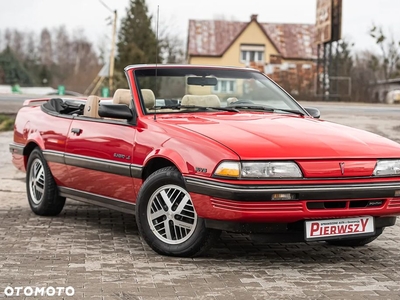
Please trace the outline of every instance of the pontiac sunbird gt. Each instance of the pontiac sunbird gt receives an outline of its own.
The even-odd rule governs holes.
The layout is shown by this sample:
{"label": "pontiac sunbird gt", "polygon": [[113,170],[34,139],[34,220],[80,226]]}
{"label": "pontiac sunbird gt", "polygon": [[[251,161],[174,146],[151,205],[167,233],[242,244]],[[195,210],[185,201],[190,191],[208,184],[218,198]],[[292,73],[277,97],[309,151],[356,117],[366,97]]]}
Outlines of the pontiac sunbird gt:
{"label": "pontiac sunbird gt", "polygon": [[14,166],[26,172],[26,188],[28,201],[33,212],[38,215],[54,216],[60,213],[67,197],[135,215],[140,234],[152,249],[160,254],[174,256],[196,256],[207,250],[223,231],[251,233],[288,241],[325,241],[330,245],[361,246],[369,243],[381,235],[385,227],[394,225],[400,212],[400,144],[371,133],[320,120],[318,109],[304,108],[282,89],[258,70],[237,68],[183,65],[134,65],[126,67],[125,71],[130,89],[118,89],[111,100],[90,96],[86,100],[62,98],[27,100],[16,117],[13,141],[10,145]]}

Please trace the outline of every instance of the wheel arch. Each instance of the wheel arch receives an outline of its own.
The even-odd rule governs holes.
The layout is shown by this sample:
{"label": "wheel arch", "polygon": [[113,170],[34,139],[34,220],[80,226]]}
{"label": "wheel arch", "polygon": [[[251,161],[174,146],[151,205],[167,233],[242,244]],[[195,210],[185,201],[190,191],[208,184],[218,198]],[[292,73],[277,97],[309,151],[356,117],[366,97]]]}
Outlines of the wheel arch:
{"label": "wheel arch", "polygon": [[156,171],[165,167],[171,166],[176,167],[179,171],[179,168],[170,160],[166,158],[162,157],[154,157],[150,159],[149,159],[145,165],[142,171],[142,179],[143,181],[147,179],[150,175]]}
{"label": "wheel arch", "polygon": [[23,150],[24,162],[25,169],[27,166],[28,160],[30,155],[35,148],[38,147],[40,148],[39,144],[35,141],[29,141],[25,146]]}
{"label": "wheel arch", "polygon": [[172,166],[178,169],[182,173],[187,173],[188,171],[186,163],[180,155],[174,151],[170,150],[162,150],[158,152],[157,151],[157,155],[149,156],[145,161],[144,166],[142,172],[142,178],[143,182],[150,174],[160,169],[168,166]]}

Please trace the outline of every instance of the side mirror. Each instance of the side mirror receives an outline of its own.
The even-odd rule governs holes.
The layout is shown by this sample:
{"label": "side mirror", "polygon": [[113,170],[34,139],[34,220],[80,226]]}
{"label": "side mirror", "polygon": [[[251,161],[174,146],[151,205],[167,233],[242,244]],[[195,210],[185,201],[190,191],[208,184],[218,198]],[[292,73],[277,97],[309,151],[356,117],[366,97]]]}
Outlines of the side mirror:
{"label": "side mirror", "polygon": [[320,118],[320,112],[317,108],[307,107],[305,108],[304,108],[312,117],[316,118]]}
{"label": "side mirror", "polygon": [[128,119],[128,120],[133,118],[133,114],[132,111],[127,105],[123,104],[104,104],[106,105],[101,105],[100,104],[98,113],[100,117],[112,118],[117,119]]}

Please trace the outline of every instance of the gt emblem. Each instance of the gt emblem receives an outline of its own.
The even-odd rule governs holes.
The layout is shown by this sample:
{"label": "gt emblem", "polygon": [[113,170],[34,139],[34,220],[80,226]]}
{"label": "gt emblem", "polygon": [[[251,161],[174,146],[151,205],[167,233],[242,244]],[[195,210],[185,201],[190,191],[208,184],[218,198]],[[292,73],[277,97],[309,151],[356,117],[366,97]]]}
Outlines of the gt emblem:
{"label": "gt emblem", "polygon": [[345,163],[344,162],[340,162],[339,164],[342,176],[343,174],[344,176],[345,168]]}
{"label": "gt emblem", "polygon": [[199,173],[207,173],[207,169],[206,168],[196,167],[195,166],[195,171]]}

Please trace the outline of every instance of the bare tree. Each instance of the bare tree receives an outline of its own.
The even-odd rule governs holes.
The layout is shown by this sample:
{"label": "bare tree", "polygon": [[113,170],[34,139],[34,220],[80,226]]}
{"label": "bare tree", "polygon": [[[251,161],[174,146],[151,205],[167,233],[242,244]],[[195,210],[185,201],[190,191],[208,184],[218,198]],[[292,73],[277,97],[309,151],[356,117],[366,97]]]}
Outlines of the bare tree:
{"label": "bare tree", "polygon": [[27,39],[24,52],[24,58],[25,60],[36,61],[38,58],[38,46],[36,42],[37,39],[34,32],[30,32],[26,35],[27,37]]}
{"label": "bare tree", "polygon": [[11,46],[10,46],[13,51],[14,55],[20,60],[23,60],[24,56],[25,37],[24,33],[18,30],[13,30],[12,35]]}
{"label": "bare tree", "polygon": [[36,34],[32,32],[6,29],[0,33],[0,48],[9,47],[12,54],[15,59],[27,75],[31,79],[28,84],[39,84],[50,85],[54,87],[61,84],[66,86],[66,88],[80,92],[84,91],[99,71],[100,67],[98,56],[91,43],[87,38],[82,29],[74,30],[71,35],[66,29],[64,25],[51,30],[45,28],[41,31],[38,40]]}
{"label": "bare tree", "polygon": [[385,81],[400,75],[400,41],[395,40],[392,33],[389,37],[384,31],[382,27],[378,27],[374,25],[370,30],[370,36],[375,39],[376,43],[379,47],[381,52],[380,57],[372,56],[371,65],[376,71],[381,71]]}
{"label": "bare tree", "polygon": [[163,20],[160,26],[160,30],[159,34],[158,41],[160,47],[162,62],[165,63],[185,63],[185,58],[184,43],[182,39],[177,32],[178,32],[177,28],[170,24],[174,24],[173,20],[167,21],[168,20]]}
{"label": "bare tree", "polygon": [[79,90],[84,90],[96,76],[99,71],[100,67],[99,61],[97,55],[93,49],[92,44],[88,42],[82,30],[75,31],[70,41],[70,53],[74,54],[70,62],[70,69],[67,71],[69,75],[66,81],[67,84],[78,87]]}
{"label": "bare tree", "polygon": [[4,37],[5,39],[6,45],[4,46],[9,47],[10,47],[11,43],[12,35],[11,30],[7,28],[5,31]]}
{"label": "bare tree", "polygon": [[354,65],[351,72],[352,86],[352,100],[359,102],[377,102],[378,100],[372,93],[371,85],[370,84],[375,81],[376,77],[375,71],[371,67],[371,61],[373,56],[372,52],[364,51],[355,54]]}
{"label": "bare tree", "polygon": [[2,52],[5,47],[4,42],[3,33],[0,29],[0,52]]}
{"label": "bare tree", "polygon": [[41,32],[40,39],[40,48],[39,48],[41,59],[41,64],[47,67],[51,67],[53,63],[53,49],[51,35],[48,29],[44,28]]}
{"label": "bare tree", "polygon": [[55,54],[54,60],[61,69],[68,69],[68,65],[70,64],[70,59],[72,54],[70,50],[70,38],[65,26],[60,26],[54,30],[54,34],[55,38],[53,41],[54,42]]}
{"label": "bare tree", "polygon": [[161,54],[164,63],[183,63],[185,60],[185,55],[183,49],[183,42],[179,37],[178,35],[172,34],[167,34],[160,42],[161,50]]}

